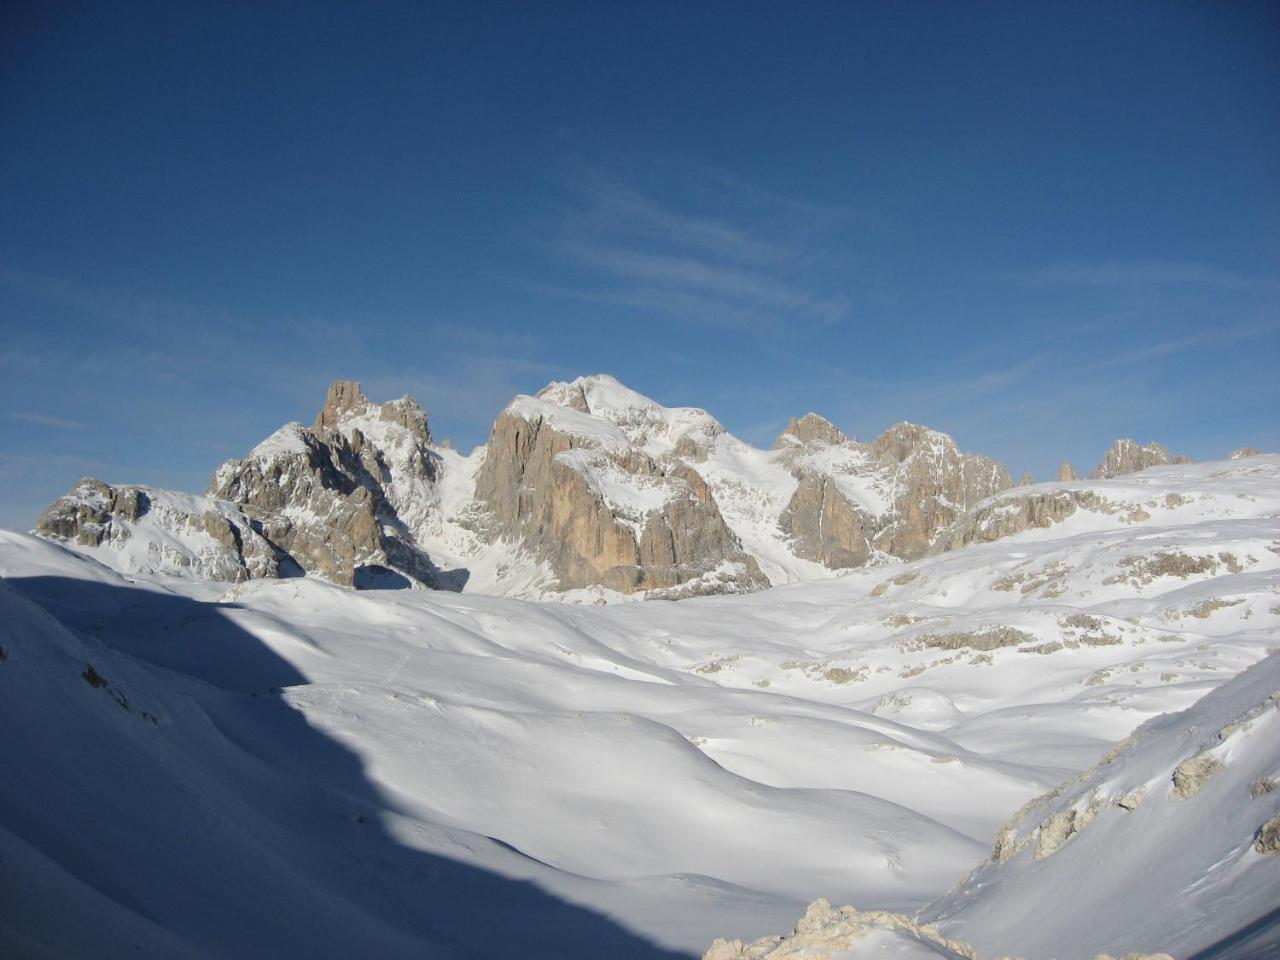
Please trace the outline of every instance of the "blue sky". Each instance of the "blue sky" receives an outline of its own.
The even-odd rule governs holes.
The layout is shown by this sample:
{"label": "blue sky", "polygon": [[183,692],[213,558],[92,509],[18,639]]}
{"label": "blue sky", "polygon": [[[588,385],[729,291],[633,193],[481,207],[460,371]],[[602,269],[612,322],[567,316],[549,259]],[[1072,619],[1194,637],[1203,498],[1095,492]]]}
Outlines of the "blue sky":
{"label": "blue sky", "polygon": [[1280,448],[1280,6],[1165,2],[1152,3],[644,4],[5,4],[0,38],[0,525],[21,528],[80,475],[201,490],[213,468],[290,419],[311,420],[331,378],[358,378],[376,400],[411,392],[426,406],[438,436],[479,444],[503,404],[554,379],[605,371],[664,403],[704,405],[744,439],[768,444],[789,417],[813,408],[862,438],[905,418],[949,431],[965,446],[1046,477],[1064,456],[1090,467],[1113,437],[1155,438],[1200,459],[1246,444]]}

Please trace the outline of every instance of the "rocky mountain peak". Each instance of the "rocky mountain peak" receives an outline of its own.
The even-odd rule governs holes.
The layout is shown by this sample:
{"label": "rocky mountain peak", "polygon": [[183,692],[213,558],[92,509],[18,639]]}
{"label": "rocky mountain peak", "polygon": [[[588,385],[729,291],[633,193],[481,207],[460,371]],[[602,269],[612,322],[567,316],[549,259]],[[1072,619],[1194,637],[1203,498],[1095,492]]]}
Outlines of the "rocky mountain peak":
{"label": "rocky mountain peak", "polygon": [[893,425],[871,443],[872,448],[877,455],[901,463],[922,450],[930,450],[940,453],[957,450],[953,439],[947,435],[923,426],[904,421]]}
{"label": "rocky mountain peak", "polygon": [[490,537],[520,543],[527,552],[547,566],[562,591],[600,585],[619,592],[658,591],[670,596],[755,589],[768,583],[726,523],[706,482],[685,460],[705,458],[708,443],[723,429],[704,411],[693,408],[665,408],[604,374],[568,382],[552,382],[535,397],[518,396],[497,419],[476,478],[475,497],[491,516]]}
{"label": "rocky mountain peak", "polygon": [[316,418],[312,429],[317,432],[328,430],[342,432],[350,436],[353,429],[366,435],[377,430],[376,426],[371,429],[370,424],[380,422],[398,425],[408,431],[415,443],[422,445],[431,444],[431,436],[427,414],[412,396],[406,395],[396,400],[379,403],[370,402],[357,381],[339,380],[330,384],[324,405]]}
{"label": "rocky mountain peak", "polygon": [[1107,451],[1103,459],[1090,475],[1091,479],[1107,479],[1135,472],[1155,466],[1190,462],[1189,458],[1175,455],[1171,457],[1167,447],[1153,441],[1144,446],[1131,439],[1117,439]]}
{"label": "rocky mountain peak", "polygon": [[1070,461],[1064,460],[1059,469],[1056,476],[1057,482],[1072,482],[1080,479],[1079,475],[1073,466]]}
{"label": "rocky mountain peak", "polygon": [[787,426],[774,443],[774,449],[779,449],[795,441],[802,443],[819,442],[830,444],[837,444],[846,442],[848,438],[827,419],[813,412],[808,412],[803,417],[790,419]]}
{"label": "rocky mountain peak", "polygon": [[337,380],[332,383],[328,389],[325,404],[315,420],[314,429],[318,430],[335,428],[341,420],[353,414],[364,414],[370,405],[357,381]]}

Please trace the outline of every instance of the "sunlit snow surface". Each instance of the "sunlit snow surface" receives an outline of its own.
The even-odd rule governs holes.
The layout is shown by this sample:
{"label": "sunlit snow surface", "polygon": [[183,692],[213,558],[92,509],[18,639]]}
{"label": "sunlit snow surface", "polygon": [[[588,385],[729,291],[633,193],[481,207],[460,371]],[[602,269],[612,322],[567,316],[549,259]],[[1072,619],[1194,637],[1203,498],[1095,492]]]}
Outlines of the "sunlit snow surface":
{"label": "sunlit snow surface", "polygon": [[[1106,485],[1110,497],[1157,505],[1146,514],[1079,514],[1061,525],[927,559],[739,596],[596,607],[419,590],[361,594],[309,579],[227,585],[164,578],[132,579],[72,550],[15,533],[0,533],[0,764],[0,953],[101,956],[663,956],[662,949],[697,955],[717,936],[748,938],[789,929],[811,899],[913,913],[943,895],[987,856],[1000,825],[1024,803],[1091,765],[1148,718],[1188,707],[1280,645],[1280,457],[1156,469]],[[998,899],[931,907],[985,955],[1019,946],[1008,924],[1064,933],[1021,913],[1025,892],[1000,924]],[[1235,861],[1215,868],[1215,902],[1228,923],[1280,895],[1280,864],[1235,887],[1231,865],[1253,855],[1242,837]],[[1178,873],[1148,912],[1177,909],[1195,865]],[[1160,844],[1143,844],[1144,869],[1159,871]],[[1095,856],[1126,861],[1120,841]],[[1037,910],[1071,909],[1041,897]],[[1050,942],[1064,960],[1073,944]]]}

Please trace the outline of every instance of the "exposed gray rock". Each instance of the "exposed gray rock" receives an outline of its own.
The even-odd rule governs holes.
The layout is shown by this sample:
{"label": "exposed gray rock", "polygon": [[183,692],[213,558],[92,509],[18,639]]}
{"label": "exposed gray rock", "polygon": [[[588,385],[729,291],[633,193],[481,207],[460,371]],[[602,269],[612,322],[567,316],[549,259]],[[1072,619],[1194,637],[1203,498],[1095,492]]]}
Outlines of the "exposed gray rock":
{"label": "exposed gray rock", "polygon": [[[697,471],[681,461],[662,465],[626,439],[606,445],[595,438],[559,429],[544,406],[510,407],[496,420],[477,479],[476,499],[495,516],[489,536],[521,542],[526,549],[549,565],[562,591],[599,585],[624,593],[682,588],[678,595],[756,589],[768,582],[724,521],[709,488]],[[553,384],[550,399],[580,413],[591,412],[581,386]],[[605,490],[618,488],[613,479],[644,494],[640,504],[611,502]],[[638,434],[665,425],[645,422],[642,413],[625,421]]]}
{"label": "exposed gray rock", "polygon": [[1260,455],[1263,453],[1260,449],[1252,447],[1242,447],[1230,453],[1229,460],[1237,460]]}
{"label": "exposed gray rock", "polygon": [[1258,854],[1271,854],[1280,853],[1280,815],[1270,819],[1261,826],[1255,836],[1254,849]]}
{"label": "exposed gray rock", "polygon": [[844,443],[848,438],[828,420],[818,414],[810,412],[799,418],[791,418],[786,428],[774,443],[774,450],[784,447],[791,442],[807,443],[815,441],[831,444]]}
{"label": "exposed gray rock", "polygon": [[1188,799],[1199,791],[1207,780],[1225,768],[1220,760],[1207,754],[1201,754],[1182,762],[1175,768],[1172,775],[1173,795],[1179,799]]}
{"label": "exposed gray rock", "polygon": [[412,525],[430,511],[438,469],[429,447],[430,435],[426,415],[412,398],[372,405],[354,381],[336,381],[329,389],[326,401],[311,430],[296,423],[281,428],[243,459],[225,462],[214,475],[208,495],[239,505],[265,537],[303,569],[342,585],[356,585],[361,568],[394,569],[424,584],[435,585],[437,577],[429,558],[416,544]]}
{"label": "exposed gray rock", "polygon": [[813,473],[802,473],[795,493],[779,521],[780,528],[792,538],[792,548],[796,556],[818,562],[831,569],[843,569],[864,566],[871,557],[871,549],[865,526],[865,514],[847,500],[831,478]]}
{"label": "exposed gray rock", "polygon": [[896,494],[893,512],[874,539],[875,548],[907,560],[923,556],[935,535],[980,501],[1012,486],[1012,480],[1004,467],[990,458],[961,452],[950,437],[914,424],[900,423],[891,428],[870,445],[886,468],[894,470]]}
{"label": "exposed gray rock", "polygon": [[1079,475],[1073,466],[1069,461],[1064,460],[1059,469],[1056,476],[1057,482],[1071,482],[1080,479]]}
{"label": "exposed gray rock", "polygon": [[[778,522],[797,556],[837,569],[863,566],[880,553],[912,560],[921,555],[935,535],[979,500],[1013,485],[1006,469],[988,458],[962,453],[949,436],[908,422],[897,424],[870,444],[849,440],[822,417],[810,414],[790,424],[774,445],[781,463],[789,467],[799,484]],[[855,501],[847,490],[859,491],[864,502]]]}
{"label": "exposed gray rock", "polygon": [[1117,439],[1091,474],[1091,479],[1107,479],[1142,470],[1153,466],[1191,462],[1187,457],[1177,455],[1171,457],[1167,448],[1159,443],[1152,442],[1143,447],[1130,439]]}
{"label": "exposed gray rock", "polygon": [[139,486],[113,486],[91,478],[84,478],[66,495],[55,500],[38,518],[35,532],[51,540],[114,550],[119,556],[119,564],[131,572],[194,576],[203,579],[238,582],[246,579],[279,576],[277,551],[254,527],[249,517],[231,505]]}
{"label": "exposed gray rock", "polygon": [[[748,943],[737,940],[717,939],[703,956],[703,960],[830,960],[834,957],[861,956],[857,943],[875,932],[890,938],[911,957],[922,953],[954,960],[977,960],[977,954],[969,944],[942,936],[934,927],[919,924],[904,914],[881,911],[861,911],[851,906],[835,908],[824,898],[810,904],[792,932],[786,936],[767,936]],[[879,939],[876,952],[885,950],[885,941]]]}
{"label": "exposed gray rock", "polygon": [[1033,528],[1046,528],[1061,522],[1081,509],[1097,512],[1114,512],[1116,506],[1092,490],[1065,489],[1005,496],[960,517],[958,521],[939,533],[929,552],[936,553],[957,549],[975,543],[992,542]]}

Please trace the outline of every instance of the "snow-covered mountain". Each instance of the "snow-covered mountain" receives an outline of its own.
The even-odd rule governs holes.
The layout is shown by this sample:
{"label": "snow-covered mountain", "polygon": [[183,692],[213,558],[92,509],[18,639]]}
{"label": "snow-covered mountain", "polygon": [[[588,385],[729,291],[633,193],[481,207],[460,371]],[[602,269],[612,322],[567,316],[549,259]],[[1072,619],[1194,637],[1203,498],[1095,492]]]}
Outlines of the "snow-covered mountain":
{"label": "snow-covered mountain", "polygon": [[741,592],[924,555],[940,533],[982,500],[1012,486],[1007,470],[988,458],[960,452],[949,436],[902,422],[868,444],[849,439],[816,413],[794,420],[770,450],[757,449],[730,435],[706,410],[666,408],[603,375],[550,384],[535,397],[519,396],[499,414],[488,443],[467,456],[433,442],[426,414],[411,397],[373,404],[352,381],[336,381],[312,427],[288,423],[247,454],[218,468],[204,498],[87,478],[42,514],[36,532],[101,554],[123,572],[176,574],[222,581],[307,574],[357,588],[412,585],[524,597],[587,600]]}
{"label": "snow-covered mountain", "polygon": [[[210,565],[242,553],[204,530],[208,512],[268,540],[274,509],[261,493],[226,499],[148,500],[186,518],[168,556],[138,549],[179,523],[130,503],[132,487],[85,490],[85,514],[64,508],[64,536],[102,536],[101,546],[75,547],[13,532],[0,534],[0,765],[17,774],[0,779],[0,954],[22,956],[695,957],[719,936],[721,956],[790,926],[817,897],[858,910],[811,909],[791,956],[937,956],[967,948],[988,959],[1011,951],[1035,960],[1162,949],[1182,958],[1261,921],[1280,899],[1276,846],[1275,653],[1280,635],[1280,456],[1252,456],[1195,465],[1164,465],[1123,477],[999,490],[944,527],[965,546],[739,595],[595,607],[437,590],[351,591],[320,577],[197,576],[174,556]],[[426,504],[411,543],[447,574],[446,549],[512,550],[467,489],[492,450],[467,457],[427,444],[421,499],[401,493],[413,464],[374,428],[394,421],[366,408],[359,439],[327,424],[296,431],[355,457],[338,463],[376,505]],[[788,474],[795,458],[862,456],[814,418],[798,422],[775,451],[750,451],[699,418],[585,413],[566,403],[518,401],[533,416],[600,431],[599,445],[567,445],[549,458],[553,493],[578,482],[553,465],[563,451],[642,451],[655,464],[648,480],[666,482],[668,445],[706,443],[697,465],[731,534],[748,550],[716,461]],[[226,477],[328,478],[323,457],[310,473],[224,467]],[[1084,498],[1044,521],[1026,503],[1067,490]]]}

